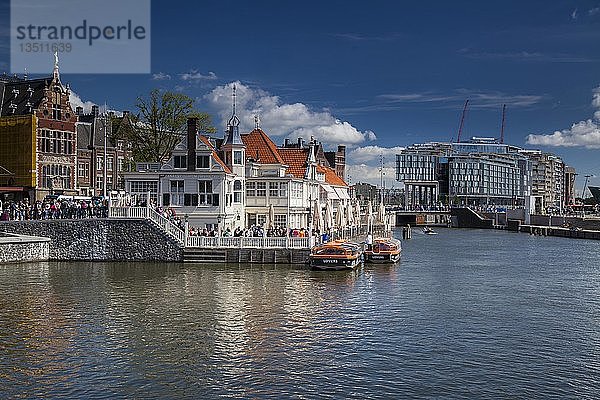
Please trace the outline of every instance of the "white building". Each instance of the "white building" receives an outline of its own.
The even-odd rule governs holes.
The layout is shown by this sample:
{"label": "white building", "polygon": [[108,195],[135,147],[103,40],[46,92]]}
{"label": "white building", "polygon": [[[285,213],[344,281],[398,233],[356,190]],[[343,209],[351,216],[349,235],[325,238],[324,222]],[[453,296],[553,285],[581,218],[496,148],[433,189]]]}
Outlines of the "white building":
{"label": "white building", "polygon": [[127,192],[143,200],[149,195],[154,204],[173,209],[178,216],[186,218],[191,226],[202,228],[226,230],[257,225],[266,227],[309,228],[315,205],[324,207],[328,200],[336,210],[340,202],[349,202],[348,186],[325,161],[318,162],[315,153],[321,145],[313,141],[309,145],[296,148],[278,148],[257,123],[255,129],[246,134],[239,134],[239,120],[234,112],[229,122],[224,139],[209,138],[198,133],[198,121],[192,118],[188,120],[187,134],[175,148],[170,159],[164,164],[139,163],[136,172],[126,173],[125,178]]}

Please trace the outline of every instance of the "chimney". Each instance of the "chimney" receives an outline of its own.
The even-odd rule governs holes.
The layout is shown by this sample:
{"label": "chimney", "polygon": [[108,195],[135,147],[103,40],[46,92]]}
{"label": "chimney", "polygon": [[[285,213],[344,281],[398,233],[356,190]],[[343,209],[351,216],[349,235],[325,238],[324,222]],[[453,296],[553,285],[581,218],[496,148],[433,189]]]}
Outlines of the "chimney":
{"label": "chimney", "polygon": [[298,146],[299,148],[303,148],[304,146],[304,139],[300,137],[297,140]]}
{"label": "chimney", "polygon": [[284,142],[284,147],[287,147],[285,148],[289,147],[290,143],[290,142],[289,138],[286,138]]}
{"label": "chimney", "polygon": [[196,171],[196,136],[198,131],[199,119],[195,117],[189,117],[187,120],[187,147],[188,151],[187,160],[187,171]]}
{"label": "chimney", "polygon": [[79,106],[77,106],[75,111],[76,115],[79,115],[77,116],[83,115],[83,107]]}
{"label": "chimney", "polygon": [[130,111],[128,110],[123,110],[122,112],[123,116],[129,115]]}
{"label": "chimney", "polygon": [[91,114],[94,116],[98,116],[99,114],[99,107],[97,105],[93,105],[91,109]]}

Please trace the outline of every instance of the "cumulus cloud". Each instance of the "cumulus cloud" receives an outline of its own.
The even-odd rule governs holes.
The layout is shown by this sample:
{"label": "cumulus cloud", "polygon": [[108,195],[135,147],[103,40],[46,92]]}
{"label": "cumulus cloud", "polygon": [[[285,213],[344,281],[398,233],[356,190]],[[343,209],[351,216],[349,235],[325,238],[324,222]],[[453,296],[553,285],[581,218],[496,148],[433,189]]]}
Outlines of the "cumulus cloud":
{"label": "cumulus cloud", "polygon": [[250,131],[254,126],[254,115],[260,115],[261,128],[271,136],[276,137],[287,137],[294,139],[301,137],[307,140],[312,136],[323,143],[353,145],[376,139],[375,133],[369,130],[361,131],[348,122],[339,120],[327,111],[318,111],[312,110],[306,105],[302,103],[284,104],[278,96],[273,95],[263,90],[247,86],[238,82],[234,82],[217,87],[203,97],[220,117],[224,126],[231,115],[233,85],[236,84],[236,92],[237,114],[241,121],[241,131]]}
{"label": "cumulus cloud", "polygon": [[380,162],[380,156],[383,155],[385,164],[395,162],[395,156],[405,148],[400,146],[387,148],[374,145],[368,145],[370,146],[358,147],[350,151],[348,155],[348,159],[356,163],[367,163],[371,164]]}
{"label": "cumulus cloud", "polygon": [[[380,186],[381,182],[381,173],[379,168],[364,164],[349,164],[346,166],[347,176],[347,180],[349,184],[353,185],[357,183],[369,183],[373,185]],[[400,182],[396,181],[395,176],[395,169],[392,167],[383,167],[383,177],[385,188],[398,187],[402,186]]]}
{"label": "cumulus cloud", "polygon": [[169,80],[171,79],[171,75],[161,72],[159,72],[152,75],[152,80]]}
{"label": "cumulus cloud", "polygon": [[74,110],[78,107],[82,107],[84,111],[84,113],[90,113],[91,111],[91,107],[98,104],[88,100],[87,101],[83,101],[79,95],[73,91],[71,90],[70,94],[69,99],[71,106]]}
{"label": "cumulus cloud", "polygon": [[205,75],[194,69],[193,69],[188,72],[181,74],[180,73],[180,78],[185,81],[192,82],[196,82],[204,80],[215,80],[217,79],[217,75],[213,72],[209,72]]}
{"label": "cumulus cloud", "polygon": [[535,145],[562,147],[575,147],[600,148],[600,87],[596,87],[593,91],[592,105],[596,110],[592,118],[574,123],[569,129],[558,130],[550,134],[531,134],[527,136],[527,143]]}

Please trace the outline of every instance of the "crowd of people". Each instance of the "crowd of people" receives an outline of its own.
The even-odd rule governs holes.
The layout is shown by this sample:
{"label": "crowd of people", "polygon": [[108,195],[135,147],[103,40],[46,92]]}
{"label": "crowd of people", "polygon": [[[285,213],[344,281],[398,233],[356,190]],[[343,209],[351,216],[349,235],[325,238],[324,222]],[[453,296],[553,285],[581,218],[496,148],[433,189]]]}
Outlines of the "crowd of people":
{"label": "crowd of people", "polygon": [[44,220],[55,219],[69,219],[100,218],[104,218],[108,217],[108,202],[99,198],[95,199],[85,199],[63,198],[49,196],[42,200],[31,202],[27,199],[20,201],[0,201],[0,221]]}

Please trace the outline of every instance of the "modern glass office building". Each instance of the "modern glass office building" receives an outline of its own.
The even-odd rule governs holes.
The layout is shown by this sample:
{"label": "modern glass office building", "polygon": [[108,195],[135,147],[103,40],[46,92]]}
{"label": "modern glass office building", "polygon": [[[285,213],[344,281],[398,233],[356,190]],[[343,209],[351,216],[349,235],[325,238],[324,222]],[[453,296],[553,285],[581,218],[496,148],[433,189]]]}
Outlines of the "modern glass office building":
{"label": "modern glass office building", "polygon": [[[559,157],[545,153],[541,158],[529,151],[510,145],[499,143],[494,138],[474,138],[467,143],[432,143],[411,145],[397,155],[397,179],[405,184],[405,203],[408,207],[429,206],[442,204],[469,205],[491,205],[524,206],[535,195],[544,197],[537,206],[542,209],[561,205],[564,197],[564,164]],[[533,194],[532,189],[534,184],[543,181],[545,185]]]}

